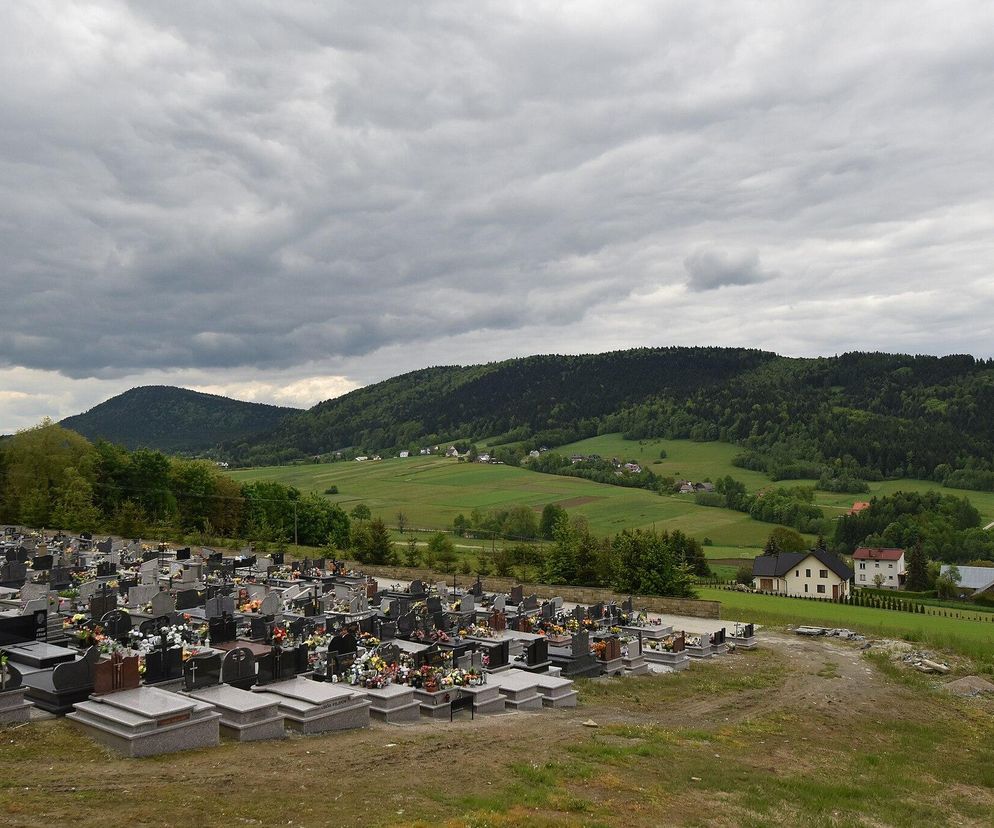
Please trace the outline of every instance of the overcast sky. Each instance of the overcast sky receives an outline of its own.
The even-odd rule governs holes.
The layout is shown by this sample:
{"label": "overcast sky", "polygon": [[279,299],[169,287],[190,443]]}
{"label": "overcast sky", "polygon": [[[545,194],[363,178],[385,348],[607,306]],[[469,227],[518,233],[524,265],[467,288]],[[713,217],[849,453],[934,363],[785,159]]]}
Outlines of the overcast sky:
{"label": "overcast sky", "polygon": [[175,384],[255,400],[305,406],[367,383],[427,365],[487,361],[528,354],[678,344],[742,345],[804,356],[865,349],[994,356],[994,4],[987,2],[537,2],[246,2],[93,3],[34,0],[0,9],[0,432],[76,413],[136,384]]}

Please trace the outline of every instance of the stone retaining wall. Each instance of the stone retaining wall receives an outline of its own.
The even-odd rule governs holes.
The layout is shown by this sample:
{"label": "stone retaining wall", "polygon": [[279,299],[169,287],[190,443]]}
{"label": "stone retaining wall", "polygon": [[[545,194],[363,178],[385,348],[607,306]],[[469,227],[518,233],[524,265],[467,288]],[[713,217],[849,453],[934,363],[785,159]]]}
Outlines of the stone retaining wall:
{"label": "stone retaining wall", "polygon": [[[512,578],[493,576],[481,577],[486,592],[509,592],[513,586],[521,584],[526,594],[535,594],[540,598],[562,597],[565,601],[590,605],[600,602],[609,603],[613,600],[620,604],[629,597],[605,588],[586,587],[532,583],[523,583]],[[654,612],[703,618],[720,619],[721,602],[663,597],[649,595],[636,595],[632,598],[636,606]],[[377,566],[348,561],[348,565],[372,575],[405,583],[417,578],[427,582],[445,581],[453,584],[453,575],[447,575],[422,568],[391,566]],[[460,586],[467,586],[475,582],[475,576],[455,575],[455,583]]]}

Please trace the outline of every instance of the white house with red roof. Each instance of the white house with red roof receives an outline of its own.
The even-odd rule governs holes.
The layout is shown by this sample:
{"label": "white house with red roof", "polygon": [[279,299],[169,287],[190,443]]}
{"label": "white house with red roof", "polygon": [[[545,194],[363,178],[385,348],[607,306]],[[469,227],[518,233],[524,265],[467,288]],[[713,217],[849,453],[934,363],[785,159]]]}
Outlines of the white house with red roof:
{"label": "white house with red roof", "polygon": [[858,547],[853,554],[853,559],[856,587],[876,587],[890,589],[898,589],[903,588],[906,575],[905,550],[898,548],[880,548]]}

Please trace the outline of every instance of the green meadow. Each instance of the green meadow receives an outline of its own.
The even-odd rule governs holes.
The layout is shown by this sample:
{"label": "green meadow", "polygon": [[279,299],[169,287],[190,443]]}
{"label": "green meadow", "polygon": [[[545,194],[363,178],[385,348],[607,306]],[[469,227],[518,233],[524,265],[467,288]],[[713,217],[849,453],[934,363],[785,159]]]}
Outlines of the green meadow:
{"label": "green meadow", "polygon": [[[754,521],[745,514],[725,509],[697,506],[692,495],[663,496],[643,490],[602,484],[576,478],[535,473],[523,468],[462,462],[434,455],[360,462],[276,466],[230,471],[231,476],[241,481],[274,480],[321,493],[336,485],[339,493],[326,496],[347,510],[362,501],[389,525],[397,524],[397,514],[403,512],[411,528],[448,529],[458,514],[468,515],[475,509],[500,509],[522,504],[539,511],[548,503],[557,503],[573,514],[585,515],[596,534],[613,534],[625,528],[679,529],[702,541],[707,537],[715,544],[706,550],[710,560],[754,558],[774,525]],[[763,474],[733,466],[730,461],[741,449],[726,443],[655,439],[636,441],[622,439],[619,434],[607,434],[555,448],[558,453],[599,454],[603,457],[636,460],[661,475],[698,481],[730,475],[743,482],[751,492],[774,484]],[[871,483],[871,494],[857,495],[816,492],[815,499],[829,517],[844,513],[855,501],[900,490],[923,491],[934,489],[970,499],[987,522],[994,521],[994,493],[947,489],[925,481],[904,479]],[[815,481],[786,481],[781,485],[814,485]]]}
{"label": "green meadow", "polygon": [[612,534],[626,528],[655,526],[658,530],[679,529],[701,540],[708,536],[717,545],[758,547],[763,544],[773,525],[757,522],[740,512],[697,506],[691,497],[667,497],[643,490],[601,484],[581,479],[543,474],[509,466],[464,463],[447,457],[420,457],[374,461],[265,467],[231,471],[231,475],[241,481],[276,480],[306,491],[323,492],[336,485],[339,493],[326,496],[347,510],[362,501],[389,525],[396,525],[398,512],[404,513],[411,528],[450,528],[455,517],[461,513],[467,516],[475,507],[485,511],[523,504],[540,511],[547,503],[557,503],[573,514],[585,515],[596,534]]}
{"label": "green meadow", "polygon": [[[689,440],[670,440],[659,438],[639,440],[626,440],[617,432],[587,439],[553,448],[555,452],[565,455],[578,454],[598,454],[606,459],[617,458],[624,461],[635,460],[657,475],[698,482],[707,479],[713,480],[729,475],[742,482],[751,493],[772,483],[765,474],[733,466],[730,460],[742,451],[741,447],[722,442],[696,442]],[[661,459],[660,454],[664,449],[667,457]]]}

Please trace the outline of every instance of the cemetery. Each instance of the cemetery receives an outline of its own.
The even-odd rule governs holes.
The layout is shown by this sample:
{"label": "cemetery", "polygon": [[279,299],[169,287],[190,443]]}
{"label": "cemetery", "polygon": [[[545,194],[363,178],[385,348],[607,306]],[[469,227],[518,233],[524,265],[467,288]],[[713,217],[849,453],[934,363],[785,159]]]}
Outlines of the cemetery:
{"label": "cemetery", "polygon": [[304,735],[369,728],[372,722],[402,726],[577,707],[576,679],[621,680],[631,676],[684,671],[693,660],[718,658],[734,647],[755,648],[753,626],[736,624],[729,634],[721,620],[650,616],[631,602],[571,605],[558,598],[540,600],[517,585],[507,593],[487,593],[481,580],[461,588],[442,582],[383,583],[334,560],[255,555],[251,549],[231,557],[207,548],[181,548],[108,538],[28,535],[6,526],[0,546],[0,723],[27,723],[33,716],[62,716],[96,742],[130,758],[217,746],[222,742],[281,740],[290,732]]}

